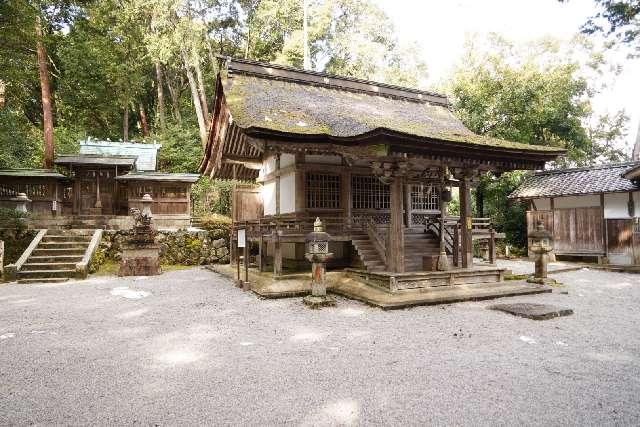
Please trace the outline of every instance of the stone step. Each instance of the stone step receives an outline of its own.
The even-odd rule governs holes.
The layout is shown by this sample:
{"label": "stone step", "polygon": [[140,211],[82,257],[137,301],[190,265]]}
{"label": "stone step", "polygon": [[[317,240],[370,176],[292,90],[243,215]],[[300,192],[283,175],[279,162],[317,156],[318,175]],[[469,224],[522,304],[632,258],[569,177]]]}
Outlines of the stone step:
{"label": "stone step", "polygon": [[55,270],[75,270],[75,263],[51,262],[47,263],[29,262],[32,260],[28,260],[22,267],[20,271],[32,271]]}
{"label": "stone step", "polygon": [[40,263],[58,263],[58,262],[62,263],[66,262],[71,263],[76,263],[81,261],[83,257],[82,255],[64,255],[42,256],[33,256],[33,255],[28,258],[27,262]]}
{"label": "stone step", "polygon": [[73,249],[74,248],[86,248],[89,244],[89,242],[40,242],[38,247],[43,249],[52,248],[58,249],[67,248]]}
{"label": "stone step", "polygon": [[65,269],[61,270],[42,270],[24,271],[22,270],[18,271],[17,275],[19,279],[33,279],[56,278],[74,278],[76,273],[74,269]]}
{"label": "stone step", "polygon": [[18,283],[22,284],[43,283],[58,283],[65,282],[69,280],[69,278],[34,278],[32,279],[18,279]]}
{"label": "stone step", "polygon": [[52,256],[63,255],[67,256],[78,255],[84,255],[87,249],[84,248],[76,249],[62,248],[47,248],[45,249],[38,247],[32,252],[32,255],[37,256]]}
{"label": "stone step", "polygon": [[60,242],[64,243],[71,242],[82,242],[88,244],[91,240],[92,236],[78,235],[51,235],[47,234],[42,238],[42,243],[49,243]]}

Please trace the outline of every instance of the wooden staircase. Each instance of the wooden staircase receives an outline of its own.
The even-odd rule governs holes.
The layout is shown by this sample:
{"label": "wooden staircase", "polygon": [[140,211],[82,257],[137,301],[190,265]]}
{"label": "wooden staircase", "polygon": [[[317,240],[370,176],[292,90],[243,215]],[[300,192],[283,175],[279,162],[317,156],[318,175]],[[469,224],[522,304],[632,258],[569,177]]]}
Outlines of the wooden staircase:
{"label": "wooden staircase", "polygon": [[439,242],[433,234],[429,232],[425,232],[424,228],[405,228],[404,233],[404,250],[405,254],[404,256],[405,272],[423,271],[423,256],[430,255],[440,255]]}
{"label": "wooden staircase", "polygon": [[381,258],[373,243],[367,234],[363,233],[361,234],[356,234],[352,235],[352,243],[367,271],[384,271],[386,267],[385,262]]}
{"label": "wooden staircase", "polygon": [[18,283],[53,282],[62,282],[76,277],[76,264],[82,261],[89,247],[94,230],[49,230],[38,244],[17,273]]}
{"label": "wooden staircase", "polygon": [[[404,236],[405,240],[404,244],[405,256],[405,272],[423,271],[423,257],[426,255],[439,255],[439,242],[436,236],[430,232],[425,232],[424,228],[406,228]],[[379,252],[376,248],[369,235],[363,233],[361,234],[354,234],[352,238],[352,243],[367,271],[374,272],[385,271],[386,267],[385,260],[382,259]]]}

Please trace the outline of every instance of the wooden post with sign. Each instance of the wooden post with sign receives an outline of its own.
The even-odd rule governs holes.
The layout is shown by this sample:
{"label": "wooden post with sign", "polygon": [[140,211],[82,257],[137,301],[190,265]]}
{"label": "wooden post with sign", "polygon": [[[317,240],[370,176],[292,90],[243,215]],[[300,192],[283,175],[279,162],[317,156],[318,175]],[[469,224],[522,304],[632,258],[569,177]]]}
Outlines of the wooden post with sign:
{"label": "wooden post with sign", "polygon": [[[240,250],[246,254],[245,248],[246,246],[246,229],[237,229],[237,243],[238,253],[236,254],[237,262],[236,267],[237,265],[237,282],[238,286],[242,286],[242,282],[240,274]],[[246,266],[246,258],[244,262]]]}

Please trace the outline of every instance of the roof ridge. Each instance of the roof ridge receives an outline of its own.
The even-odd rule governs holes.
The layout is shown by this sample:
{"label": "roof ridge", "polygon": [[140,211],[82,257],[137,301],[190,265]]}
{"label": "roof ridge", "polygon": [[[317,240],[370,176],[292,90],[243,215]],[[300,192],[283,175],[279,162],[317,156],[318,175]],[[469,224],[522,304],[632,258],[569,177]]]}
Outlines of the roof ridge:
{"label": "roof ridge", "polygon": [[640,166],[640,161],[626,161],[628,162],[613,163],[597,165],[579,167],[575,168],[563,169],[550,170],[536,171],[533,176],[541,176],[558,174],[579,172],[592,170],[611,169],[620,167],[633,166]]}
{"label": "roof ridge", "polygon": [[429,102],[449,107],[451,104],[446,95],[431,91],[405,87],[386,83],[316,71],[246,59],[233,58],[229,56],[217,55],[218,59],[224,62],[223,67],[231,74],[237,72],[275,79],[286,80],[312,85],[316,85],[350,91],[359,91],[378,96],[402,98],[418,102]]}

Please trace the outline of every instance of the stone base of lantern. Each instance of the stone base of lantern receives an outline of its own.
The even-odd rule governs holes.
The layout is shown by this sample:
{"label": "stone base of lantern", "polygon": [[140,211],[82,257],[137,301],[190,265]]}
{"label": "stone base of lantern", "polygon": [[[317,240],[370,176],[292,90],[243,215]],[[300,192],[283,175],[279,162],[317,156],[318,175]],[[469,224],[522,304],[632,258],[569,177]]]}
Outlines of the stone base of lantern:
{"label": "stone base of lantern", "polygon": [[160,247],[155,244],[129,244],[123,246],[119,272],[118,276],[148,276],[161,274],[160,259]]}
{"label": "stone base of lantern", "polygon": [[553,285],[557,283],[556,279],[550,278],[539,278],[531,276],[525,280],[529,283],[532,283],[544,285]]}
{"label": "stone base of lantern", "polygon": [[324,307],[329,307],[336,306],[336,298],[327,295],[321,296],[308,295],[303,298],[304,304],[313,309],[318,309]]}

